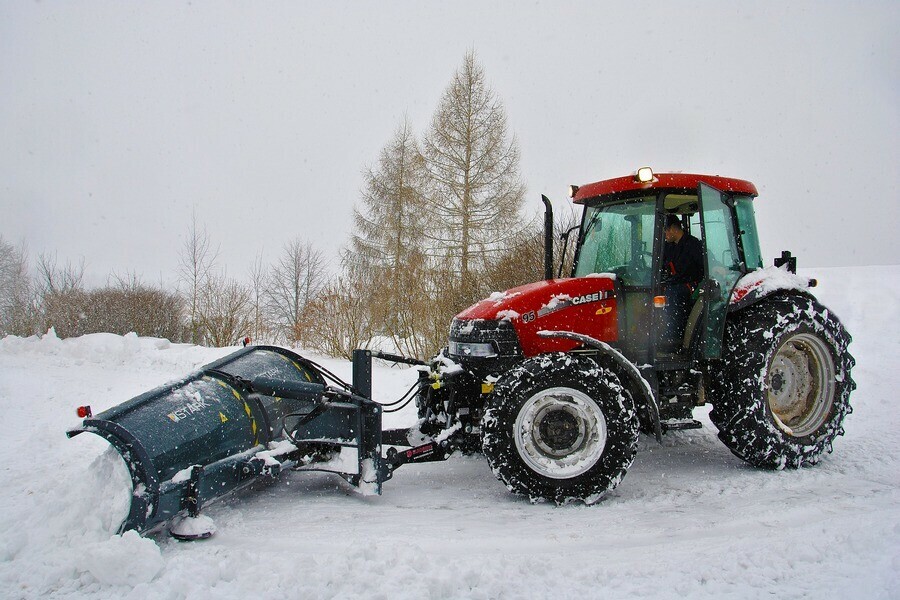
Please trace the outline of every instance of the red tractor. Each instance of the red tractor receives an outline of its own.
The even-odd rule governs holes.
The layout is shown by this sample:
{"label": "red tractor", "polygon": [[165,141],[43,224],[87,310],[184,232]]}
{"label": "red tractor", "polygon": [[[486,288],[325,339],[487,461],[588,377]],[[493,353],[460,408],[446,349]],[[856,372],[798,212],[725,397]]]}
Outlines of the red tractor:
{"label": "red tractor", "polygon": [[[405,463],[442,460],[455,451],[483,451],[494,473],[515,493],[560,504],[575,500],[592,503],[619,483],[634,459],[641,430],[658,438],[669,431],[700,427],[691,411],[709,402],[720,439],[740,458],[763,468],[795,468],[817,462],[841,432],[852,392],[850,338],[836,316],[809,294],[814,281],[796,275],[796,261],[786,252],[773,267],[763,268],[753,209],[756,187],[747,181],[702,175],[656,174],[646,167],[634,175],[571,188],[573,201],[584,206],[570,278],[552,277],[553,217],[546,197],[545,280],[494,294],[453,318],[448,347],[429,363],[360,349],[354,352],[352,385],[291,350],[272,346],[247,346],[184,377],[94,416],[88,406],[78,408],[83,423],[67,432],[71,436],[90,431],[107,439],[124,458],[134,485],[130,509],[121,530],[154,531],[169,523],[179,539],[208,538],[214,528],[199,514],[202,506],[255,480],[275,476],[285,468],[333,472],[374,493]],[[420,365],[420,380],[403,398],[386,405],[371,400],[371,357]],[[401,409],[415,396],[420,419],[411,430],[382,430],[382,413]]]}
{"label": "red tractor", "polygon": [[[570,278],[552,278],[552,215],[548,200],[544,280],[492,295],[457,315],[452,321],[448,346],[423,374],[418,399],[421,433],[451,449],[482,449],[493,471],[512,491],[535,500],[594,502],[620,482],[635,457],[639,431],[660,437],[669,431],[701,427],[692,415],[693,408],[712,403],[711,419],[724,443],[735,455],[758,467],[777,469],[815,464],[843,431],[841,422],[850,411],[849,396],[855,385],[849,374],[855,361],[846,349],[851,339],[838,319],[808,292],[816,282],[796,275],[796,260],[785,252],[773,267],[763,268],[753,207],[757,191],[751,182],[716,176],[653,172],[644,167],[634,175],[569,188],[574,203],[584,206]],[[664,263],[665,229],[675,218],[682,231],[698,239],[698,277],[693,286],[671,282],[671,265]],[[672,286],[686,286],[684,310],[672,310]]]}

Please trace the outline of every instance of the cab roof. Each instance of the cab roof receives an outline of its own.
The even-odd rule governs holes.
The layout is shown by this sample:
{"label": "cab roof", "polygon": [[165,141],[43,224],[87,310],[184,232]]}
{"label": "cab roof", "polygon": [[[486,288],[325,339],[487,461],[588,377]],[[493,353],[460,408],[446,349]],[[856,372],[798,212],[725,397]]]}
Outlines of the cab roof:
{"label": "cab roof", "polygon": [[583,204],[588,200],[601,196],[645,190],[671,189],[682,190],[696,190],[701,182],[711,186],[721,191],[743,195],[758,196],[758,191],[754,184],[748,181],[731,178],[709,175],[677,173],[654,173],[653,180],[645,183],[638,181],[635,175],[610,179],[584,185],[577,190],[572,199],[577,204]]}

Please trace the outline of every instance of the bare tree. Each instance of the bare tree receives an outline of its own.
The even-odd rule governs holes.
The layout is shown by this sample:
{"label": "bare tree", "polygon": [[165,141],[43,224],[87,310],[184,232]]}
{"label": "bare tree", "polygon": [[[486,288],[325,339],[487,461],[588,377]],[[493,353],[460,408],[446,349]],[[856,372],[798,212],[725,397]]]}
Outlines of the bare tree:
{"label": "bare tree", "polygon": [[426,302],[421,303],[415,317],[418,321],[419,338],[415,341],[419,345],[417,351],[410,354],[422,359],[426,359],[434,355],[446,345],[450,323],[454,315],[469,302],[462,302],[458,294],[454,295],[448,285],[458,274],[455,265],[449,259],[442,261],[432,260],[427,267],[422,269],[419,275],[424,281]]}
{"label": "bare tree", "polygon": [[60,267],[56,256],[42,254],[38,256],[37,266],[39,281],[38,286],[40,298],[41,329],[46,330],[53,326],[60,337],[74,337],[85,333],[89,303],[83,285],[84,261],[76,265],[69,262]]}
{"label": "bare tree", "polygon": [[251,292],[247,287],[228,277],[224,272],[207,276],[199,297],[197,314],[199,329],[204,343],[213,347],[222,347],[232,345],[249,331],[252,325],[251,306]]}
{"label": "bare tree", "polygon": [[501,291],[530,282],[543,279],[543,228],[531,227],[512,240],[509,248],[491,261],[486,270],[485,278],[491,285],[494,291]]}
{"label": "bare tree", "polygon": [[268,287],[266,291],[267,307],[278,336],[285,341],[298,345],[305,340],[310,318],[308,311],[310,304],[325,285],[326,277],[326,263],[320,251],[314,249],[310,243],[296,239],[285,245],[282,256],[272,268]]}
{"label": "bare tree", "polygon": [[179,278],[186,288],[186,301],[188,313],[191,343],[200,343],[201,334],[198,310],[201,293],[211,274],[218,256],[218,248],[212,250],[210,239],[205,227],[198,227],[195,211],[192,215],[190,231],[182,246],[179,264]]}
{"label": "bare tree", "polygon": [[249,275],[250,308],[251,316],[250,336],[257,341],[267,340],[270,335],[265,316],[265,301],[266,287],[269,274],[267,267],[263,264],[262,251],[256,257],[250,268]]}
{"label": "bare tree", "polygon": [[84,262],[83,258],[77,265],[67,261],[65,265],[59,265],[57,255],[39,254],[37,267],[42,291],[46,293],[60,293],[83,288]]}
{"label": "bare tree", "polygon": [[[527,229],[520,231],[505,251],[491,261],[485,274],[485,281],[489,283],[493,291],[501,291],[523,284],[543,279],[544,230],[543,221],[534,220]],[[574,211],[561,211],[556,220],[553,233],[554,245],[554,277],[558,272],[567,277],[571,270],[575,246],[573,238],[566,247],[563,241],[563,234],[578,223]],[[563,268],[559,270],[560,262]]]}
{"label": "bare tree", "polygon": [[502,104],[487,84],[484,72],[473,51],[466,54],[462,65],[445,91],[423,144],[423,152],[429,183],[431,214],[440,226],[428,228],[427,234],[437,254],[447,259],[447,264],[453,271],[458,302],[464,305],[479,297],[478,273],[486,267],[491,257],[509,248],[524,227],[520,213],[525,189],[518,175],[519,152],[516,140],[508,136],[506,115]]}
{"label": "bare tree", "polygon": [[315,350],[333,356],[338,356],[351,359],[354,349],[368,347],[372,337],[368,311],[365,306],[368,295],[365,282],[361,280],[351,280],[344,277],[340,277],[327,285],[310,306],[310,346]]}
{"label": "bare tree", "polygon": [[0,336],[10,334],[26,336],[36,332],[36,306],[33,281],[29,275],[27,255],[24,245],[17,248],[8,243],[0,235]]}

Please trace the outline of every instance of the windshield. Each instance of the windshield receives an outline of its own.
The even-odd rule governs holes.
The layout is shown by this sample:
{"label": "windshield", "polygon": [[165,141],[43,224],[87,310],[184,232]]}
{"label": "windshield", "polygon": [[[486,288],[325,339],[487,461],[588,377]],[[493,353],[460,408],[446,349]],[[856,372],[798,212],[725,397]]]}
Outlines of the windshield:
{"label": "windshield", "polygon": [[587,207],[584,216],[582,228],[582,242],[574,275],[580,277],[595,273],[613,273],[626,285],[649,286],[651,282],[652,257],[656,195],[630,200],[625,203]]}

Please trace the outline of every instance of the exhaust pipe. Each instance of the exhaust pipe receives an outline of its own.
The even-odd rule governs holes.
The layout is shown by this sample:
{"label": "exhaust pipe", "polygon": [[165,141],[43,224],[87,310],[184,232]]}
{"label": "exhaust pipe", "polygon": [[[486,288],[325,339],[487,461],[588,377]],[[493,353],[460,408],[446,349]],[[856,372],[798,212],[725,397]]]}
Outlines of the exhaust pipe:
{"label": "exhaust pipe", "polygon": [[545,208],[544,229],[544,279],[549,280],[553,278],[553,229],[554,227],[552,205],[546,195],[542,195],[542,199]]}

